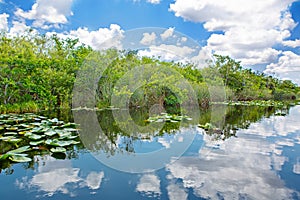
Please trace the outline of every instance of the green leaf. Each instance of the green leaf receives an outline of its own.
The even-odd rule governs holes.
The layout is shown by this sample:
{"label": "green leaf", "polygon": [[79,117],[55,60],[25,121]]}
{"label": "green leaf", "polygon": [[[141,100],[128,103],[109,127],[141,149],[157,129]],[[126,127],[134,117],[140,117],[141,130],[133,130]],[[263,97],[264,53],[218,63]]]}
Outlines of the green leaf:
{"label": "green leaf", "polygon": [[5,160],[6,159],[10,156],[12,155],[9,154],[4,154],[0,155],[0,160]]}
{"label": "green leaf", "polygon": [[51,129],[47,131],[44,133],[44,134],[51,137],[52,136],[56,134],[57,134],[57,132]]}
{"label": "green leaf", "polygon": [[4,133],[4,135],[17,135],[19,133],[13,132],[8,132]]}
{"label": "green leaf", "polygon": [[13,156],[9,157],[10,160],[14,162],[30,162],[32,159],[28,157],[21,155],[15,154],[17,155],[11,155]]}
{"label": "green leaf", "polygon": [[30,139],[35,140],[39,140],[44,137],[46,136],[43,135],[31,134],[31,135],[27,137]]}
{"label": "green leaf", "polygon": [[62,147],[58,147],[54,148],[51,148],[50,151],[54,153],[61,153],[66,152],[66,149]]}
{"label": "green leaf", "polygon": [[18,148],[19,149],[12,150],[6,153],[9,154],[16,154],[25,152],[31,150],[30,146],[25,146]]}
{"label": "green leaf", "polygon": [[41,140],[37,141],[30,141],[30,143],[29,144],[33,146],[36,146],[45,142],[44,140]]}
{"label": "green leaf", "polygon": [[48,139],[45,143],[51,146],[60,146],[58,147],[68,146],[75,143],[72,143],[75,141],[63,141],[55,139],[53,140]]}

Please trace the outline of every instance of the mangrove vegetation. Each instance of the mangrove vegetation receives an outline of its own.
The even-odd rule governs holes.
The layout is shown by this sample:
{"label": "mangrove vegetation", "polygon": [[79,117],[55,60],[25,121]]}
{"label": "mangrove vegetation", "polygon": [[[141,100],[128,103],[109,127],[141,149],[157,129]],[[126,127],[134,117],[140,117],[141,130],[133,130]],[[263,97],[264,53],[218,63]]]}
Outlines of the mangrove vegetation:
{"label": "mangrove vegetation", "polygon": [[[212,101],[217,102],[226,101],[234,102],[238,101],[269,100],[275,101],[294,100],[299,97],[299,87],[290,80],[284,80],[245,68],[238,62],[228,56],[214,55],[214,62],[208,61],[207,67],[203,68],[190,63],[170,62],[162,61],[157,58],[141,57],[137,51],[109,49],[101,52],[101,58],[112,59],[108,67],[99,79],[96,97],[96,107],[101,108],[110,106],[112,95],[121,96],[130,93],[130,107],[147,107],[157,104],[164,106],[177,106],[184,102],[189,102],[190,95],[184,90],[180,90],[175,86],[179,76],[172,75],[165,77],[169,68],[176,71],[189,82],[196,94],[198,102],[201,107],[207,107]],[[83,64],[87,56],[96,51],[90,47],[81,43],[76,39],[62,39],[55,35],[51,36],[39,35],[30,33],[15,37],[9,37],[3,32],[0,37],[0,113],[21,112],[36,112],[43,109],[64,108],[72,108],[72,92],[77,72]],[[124,75],[135,67],[144,65],[157,66],[166,71],[162,75],[158,73],[148,78],[143,85],[133,92],[126,87],[116,88],[115,85]],[[216,95],[212,99],[212,92],[208,85],[216,85],[221,82],[225,89],[225,99]],[[129,80],[123,80],[126,85],[130,84]]]}

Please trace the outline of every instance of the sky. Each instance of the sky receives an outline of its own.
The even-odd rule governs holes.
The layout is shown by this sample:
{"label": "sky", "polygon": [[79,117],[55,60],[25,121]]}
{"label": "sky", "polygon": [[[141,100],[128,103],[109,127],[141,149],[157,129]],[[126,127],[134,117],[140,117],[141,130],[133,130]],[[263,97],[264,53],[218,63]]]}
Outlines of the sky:
{"label": "sky", "polygon": [[[154,49],[157,37],[164,41],[176,32],[183,34],[181,43],[177,45],[176,49],[182,52],[191,51],[190,47],[186,47],[182,44],[188,38],[193,40],[200,46],[202,51],[223,55],[227,55],[241,62],[242,66],[276,76],[282,79],[290,79],[294,82],[300,84],[300,0],[228,0],[224,1],[216,0],[25,0],[0,0],[0,30],[6,31],[12,36],[24,33],[29,27],[37,32],[50,35],[55,33],[62,37],[68,37],[79,38],[81,42],[91,46],[96,49],[102,48],[105,41],[115,36],[122,38],[126,32],[135,29],[155,27],[163,28],[167,30],[159,34],[146,29],[140,42],[149,45]],[[163,48],[175,49],[176,44],[172,46],[164,45]]]}

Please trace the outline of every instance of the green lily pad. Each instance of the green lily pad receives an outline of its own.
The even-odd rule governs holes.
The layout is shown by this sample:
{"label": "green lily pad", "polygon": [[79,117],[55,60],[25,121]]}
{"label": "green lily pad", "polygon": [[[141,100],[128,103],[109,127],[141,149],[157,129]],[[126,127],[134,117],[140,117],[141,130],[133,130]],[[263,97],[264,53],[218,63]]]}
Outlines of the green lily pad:
{"label": "green lily pad", "polygon": [[72,136],[68,136],[67,138],[68,140],[72,140],[79,137],[78,136],[78,135],[70,135]]}
{"label": "green lily pad", "polygon": [[27,137],[30,139],[35,140],[39,140],[44,137],[46,136],[43,135],[32,134]]}
{"label": "green lily pad", "polygon": [[33,146],[36,146],[41,144],[45,142],[44,140],[40,140],[38,141],[30,141],[30,143],[29,144]]}
{"label": "green lily pad", "polygon": [[77,124],[75,123],[67,123],[61,126],[64,128],[68,128],[66,127],[75,128]]}
{"label": "green lily pad", "polygon": [[0,137],[0,140],[7,142],[14,143],[14,144],[19,142],[23,140],[18,138],[17,138],[14,136],[8,135],[10,136]]}
{"label": "green lily pad", "polygon": [[68,146],[72,144],[73,144],[74,141],[69,141],[59,140],[55,139],[53,140],[48,139],[45,143],[51,146],[57,146],[61,147]]}
{"label": "green lily pad", "polygon": [[66,152],[66,149],[63,147],[57,147],[55,148],[51,148],[50,151],[54,153],[61,153]]}
{"label": "green lily pad", "polygon": [[47,131],[44,133],[44,134],[51,137],[52,136],[57,134],[57,132],[51,129]]}
{"label": "green lily pad", "polygon": [[58,132],[58,134],[61,140],[62,139],[67,138],[71,136],[73,134],[71,132],[67,132],[62,131]]}
{"label": "green lily pad", "polygon": [[32,159],[28,157],[21,155],[19,155],[15,154],[17,155],[11,155],[13,156],[9,157],[10,160],[14,162],[30,162]]}
{"label": "green lily pad", "polygon": [[1,155],[0,156],[0,160],[4,160],[8,158],[10,155],[8,154],[3,154]]}
{"label": "green lily pad", "polygon": [[8,132],[4,133],[4,135],[17,135],[19,133],[13,132]]}
{"label": "green lily pad", "polygon": [[65,128],[62,130],[70,132],[77,132],[78,130],[79,129],[71,128]]}
{"label": "green lily pad", "polygon": [[6,128],[6,130],[13,131],[15,131],[19,129],[16,127],[8,127],[10,128]]}
{"label": "green lily pad", "polygon": [[21,147],[17,149],[12,150],[6,153],[9,154],[17,154],[25,152],[31,150],[30,147],[31,146],[25,146]]}

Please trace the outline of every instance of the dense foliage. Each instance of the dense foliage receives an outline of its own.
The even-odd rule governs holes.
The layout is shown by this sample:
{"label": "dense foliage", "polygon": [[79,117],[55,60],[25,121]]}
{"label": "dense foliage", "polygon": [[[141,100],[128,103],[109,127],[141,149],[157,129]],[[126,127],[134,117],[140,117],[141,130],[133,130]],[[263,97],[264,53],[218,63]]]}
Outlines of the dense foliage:
{"label": "dense foliage", "polygon": [[[183,102],[189,102],[190,95],[186,90],[178,89],[177,81],[182,78],[188,81],[196,93],[200,106],[207,106],[210,101],[239,100],[277,100],[296,99],[299,95],[299,87],[288,80],[283,81],[273,77],[247,69],[242,68],[240,63],[227,56],[215,55],[215,62],[211,62],[209,67],[200,69],[192,64],[186,64],[161,61],[155,58],[141,57],[134,51],[119,51],[112,49],[101,53],[102,58],[113,58],[107,69],[99,80],[97,92],[97,107],[110,106],[112,93],[117,96],[130,95],[130,106],[150,106],[154,104],[167,105],[177,105]],[[2,33],[0,40],[0,112],[36,110],[40,108],[47,108],[70,107],[72,98],[72,92],[76,74],[85,59],[90,53],[95,51],[73,39],[61,39],[54,35],[50,37],[28,33],[22,36],[12,38]],[[116,88],[115,84],[128,72],[138,66],[160,66],[162,73],[157,73],[147,78],[141,87],[132,92],[128,87]],[[225,86],[226,100],[222,92],[218,92],[218,85]],[[129,86],[132,80],[130,78],[122,80],[124,84]],[[169,69],[175,70],[179,74],[169,73]],[[145,69],[151,71],[149,67]]]}

